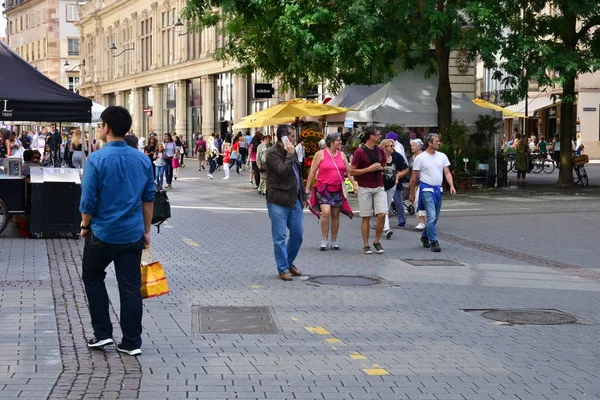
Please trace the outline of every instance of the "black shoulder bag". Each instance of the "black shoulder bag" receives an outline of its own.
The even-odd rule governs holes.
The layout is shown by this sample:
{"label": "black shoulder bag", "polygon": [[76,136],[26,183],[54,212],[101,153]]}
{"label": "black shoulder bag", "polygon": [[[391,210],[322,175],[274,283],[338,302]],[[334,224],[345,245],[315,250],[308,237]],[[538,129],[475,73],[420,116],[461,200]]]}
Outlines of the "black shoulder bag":
{"label": "black shoulder bag", "polygon": [[160,232],[160,227],[165,221],[171,217],[171,212],[169,199],[167,195],[166,191],[161,191],[157,185],[155,195],[153,213],[152,220],[152,224],[156,226],[159,234]]}

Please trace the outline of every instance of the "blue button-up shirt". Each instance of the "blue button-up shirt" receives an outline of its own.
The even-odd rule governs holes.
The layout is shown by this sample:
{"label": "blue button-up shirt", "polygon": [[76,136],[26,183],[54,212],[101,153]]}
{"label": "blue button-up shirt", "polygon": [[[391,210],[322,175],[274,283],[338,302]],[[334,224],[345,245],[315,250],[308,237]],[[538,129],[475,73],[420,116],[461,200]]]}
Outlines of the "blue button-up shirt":
{"label": "blue button-up shirt", "polygon": [[80,204],[80,212],[92,215],[91,226],[94,235],[104,242],[114,244],[123,244],[136,242],[141,239],[145,231],[142,207],[142,202],[153,202],[156,189],[150,160],[145,154],[129,146],[123,141],[113,141],[106,144],[102,149],[91,154],[85,165],[82,181],[82,192]]}

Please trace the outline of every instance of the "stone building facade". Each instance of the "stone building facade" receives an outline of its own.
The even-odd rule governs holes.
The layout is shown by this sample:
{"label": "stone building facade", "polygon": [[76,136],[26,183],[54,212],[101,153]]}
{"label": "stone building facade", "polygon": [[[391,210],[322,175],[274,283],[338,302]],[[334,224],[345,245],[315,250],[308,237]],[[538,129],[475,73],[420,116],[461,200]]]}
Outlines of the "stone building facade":
{"label": "stone building facade", "polygon": [[6,0],[4,13],[7,20],[7,42],[11,48],[32,65],[51,79],[76,92],[79,82],[79,33],[74,24],[78,18],[76,0]]}

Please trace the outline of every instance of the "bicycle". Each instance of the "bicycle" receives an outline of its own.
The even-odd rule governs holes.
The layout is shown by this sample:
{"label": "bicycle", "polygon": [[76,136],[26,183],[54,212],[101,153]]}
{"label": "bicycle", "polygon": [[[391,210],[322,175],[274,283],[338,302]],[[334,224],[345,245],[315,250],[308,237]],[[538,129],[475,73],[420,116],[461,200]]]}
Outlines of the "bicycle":
{"label": "bicycle", "polygon": [[552,173],[555,170],[556,166],[553,160],[549,159],[546,154],[534,153],[532,156],[532,168],[530,172],[537,174],[543,171],[548,174]]}
{"label": "bicycle", "polygon": [[572,158],[573,170],[573,176],[574,184],[581,183],[582,187],[587,187],[589,183],[587,173],[585,169],[584,165],[590,161],[587,155],[579,155],[581,156],[576,156]]}

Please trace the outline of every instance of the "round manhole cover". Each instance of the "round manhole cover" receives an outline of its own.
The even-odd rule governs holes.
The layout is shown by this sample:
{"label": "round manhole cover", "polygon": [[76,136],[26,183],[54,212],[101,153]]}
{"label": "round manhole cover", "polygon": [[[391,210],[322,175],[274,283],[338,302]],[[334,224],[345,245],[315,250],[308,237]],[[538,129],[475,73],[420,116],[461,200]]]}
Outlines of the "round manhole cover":
{"label": "round manhole cover", "polygon": [[309,278],[308,281],[320,284],[328,285],[349,286],[368,286],[375,285],[381,283],[381,279],[376,278],[372,277],[358,276],[351,276],[333,275],[331,276],[314,276]]}
{"label": "round manhole cover", "polygon": [[577,322],[577,318],[570,315],[559,312],[540,310],[492,310],[482,313],[483,317],[496,321],[514,324],[552,325],[569,324]]}

